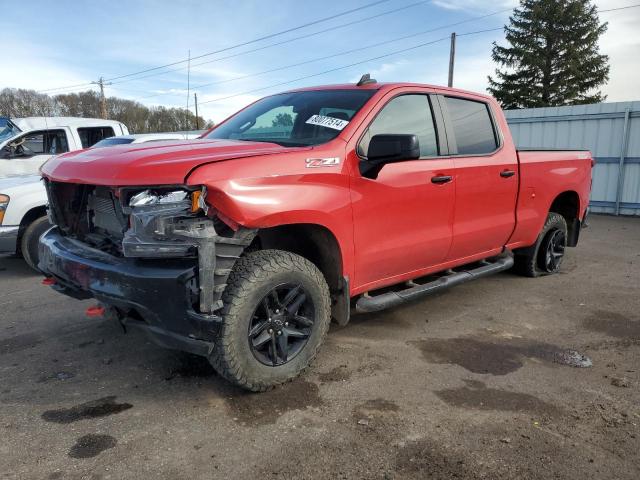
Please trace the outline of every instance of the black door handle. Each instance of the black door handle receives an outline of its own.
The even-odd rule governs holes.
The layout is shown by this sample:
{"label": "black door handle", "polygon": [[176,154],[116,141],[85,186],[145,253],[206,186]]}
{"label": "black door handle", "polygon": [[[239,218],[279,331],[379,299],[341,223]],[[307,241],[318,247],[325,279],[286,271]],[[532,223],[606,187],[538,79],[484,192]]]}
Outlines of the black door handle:
{"label": "black door handle", "polygon": [[442,175],[440,176],[435,176],[431,178],[431,182],[435,184],[442,184],[447,183],[452,181],[452,176]]}
{"label": "black door handle", "polygon": [[508,178],[514,176],[516,172],[512,170],[504,170],[500,172],[500,176],[504,178]]}

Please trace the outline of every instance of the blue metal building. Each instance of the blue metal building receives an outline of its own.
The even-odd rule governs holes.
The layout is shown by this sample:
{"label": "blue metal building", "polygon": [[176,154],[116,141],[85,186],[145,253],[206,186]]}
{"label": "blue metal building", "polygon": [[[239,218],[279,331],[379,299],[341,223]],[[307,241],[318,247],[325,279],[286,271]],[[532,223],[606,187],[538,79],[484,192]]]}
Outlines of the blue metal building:
{"label": "blue metal building", "polygon": [[512,133],[517,147],[575,149],[587,149],[591,151],[597,162],[594,172],[591,200],[591,211],[596,212],[629,215],[640,215],[640,101],[515,110],[505,112]]}

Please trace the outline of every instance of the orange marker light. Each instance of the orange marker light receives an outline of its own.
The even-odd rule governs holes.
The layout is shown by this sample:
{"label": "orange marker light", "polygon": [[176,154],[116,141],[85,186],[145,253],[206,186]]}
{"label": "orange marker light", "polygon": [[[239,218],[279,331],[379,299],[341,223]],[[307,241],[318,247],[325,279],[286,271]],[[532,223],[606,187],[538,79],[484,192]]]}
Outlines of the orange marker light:
{"label": "orange marker light", "polygon": [[200,198],[202,194],[202,191],[198,190],[192,193],[191,200],[192,200],[191,205],[191,212],[196,212],[201,209],[200,208]]}

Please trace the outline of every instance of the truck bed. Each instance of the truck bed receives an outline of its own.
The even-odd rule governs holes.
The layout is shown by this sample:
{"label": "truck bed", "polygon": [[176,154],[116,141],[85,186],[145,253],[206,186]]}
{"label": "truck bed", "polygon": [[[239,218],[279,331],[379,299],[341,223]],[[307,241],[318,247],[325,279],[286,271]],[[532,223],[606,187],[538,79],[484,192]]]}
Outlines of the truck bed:
{"label": "truck bed", "polygon": [[546,218],[550,208],[559,191],[573,196],[576,210],[579,219],[583,219],[588,205],[591,182],[591,169],[595,163],[589,151],[575,150],[551,150],[517,149],[519,168],[519,193],[516,211],[516,227],[508,245],[509,248],[519,248],[533,244]]}

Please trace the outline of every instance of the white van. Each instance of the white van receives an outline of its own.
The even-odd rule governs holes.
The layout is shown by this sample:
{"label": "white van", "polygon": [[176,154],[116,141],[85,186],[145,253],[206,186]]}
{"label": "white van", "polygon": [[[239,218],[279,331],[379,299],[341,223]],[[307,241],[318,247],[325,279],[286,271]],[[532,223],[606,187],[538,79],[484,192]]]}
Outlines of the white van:
{"label": "white van", "polygon": [[38,174],[39,167],[52,156],[70,151],[78,150],[90,147],[104,138],[129,134],[127,127],[123,123],[111,120],[71,117],[32,117],[11,119],[4,117],[0,117],[0,178],[21,175],[29,175]]}

